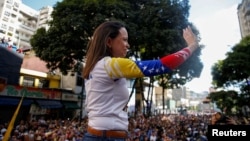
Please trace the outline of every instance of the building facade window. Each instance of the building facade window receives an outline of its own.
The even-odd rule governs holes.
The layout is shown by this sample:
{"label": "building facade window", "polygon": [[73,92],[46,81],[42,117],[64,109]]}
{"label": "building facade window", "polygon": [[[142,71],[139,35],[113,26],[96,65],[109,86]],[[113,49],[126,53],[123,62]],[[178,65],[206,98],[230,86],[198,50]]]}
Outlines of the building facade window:
{"label": "building facade window", "polygon": [[9,31],[13,32],[14,30],[14,28],[13,27],[9,27]]}
{"label": "building facade window", "polygon": [[40,79],[39,84],[39,86],[37,87],[42,88],[49,88],[49,80],[45,79]]}
{"label": "building facade window", "polygon": [[23,83],[22,85],[25,86],[29,87],[33,87],[34,86],[35,78],[28,76],[24,76]]}
{"label": "building facade window", "polygon": [[19,7],[19,3],[15,2],[14,3],[14,7],[18,8]]}
{"label": "building facade window", "polygon": [[1,27],[3,29],[7,29],[7,25],[6,24],[2,24]]}
{"label": "building facade window", "polygon": [[49,88],[49,80],[42,78],[37,78],[30,76],[24,76],[23,79],[23,83],[21,84],[22,86],[31,87],[45,88]]}
{"label": "building facade window", "polygon": [[7,9],[11,9],[12,8],[11,5],[7,4],[6,7]]}
{"label": "building facade window", "polygon": [[5,1],[10,4],[12,4],[12,2],[14,1],[10,0]]}
{"label": "building facade window", "polygon": [[10,12],[6,11],[5,10],[4,15],[9,17],[10,16]]}
{"label": "building facade window", "polygon": [[8,19],[10,18],[4,17],[3,20],[4,21],[8,22]]}
{"label": "building facade window", "polygon": [[7,32],[5,31],[1,29],[0,28],[0,33],[6,34],[5,33]]}

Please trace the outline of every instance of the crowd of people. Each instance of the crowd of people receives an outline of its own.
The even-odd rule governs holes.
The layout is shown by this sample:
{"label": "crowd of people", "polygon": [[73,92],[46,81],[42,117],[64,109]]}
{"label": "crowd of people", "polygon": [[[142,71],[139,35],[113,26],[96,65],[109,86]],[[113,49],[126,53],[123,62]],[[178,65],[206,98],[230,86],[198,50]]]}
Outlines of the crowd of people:
{"label": "crowd of people", "polygon": [[18,49],[17,44],[12,42],[12,41],[9,37],[7,40],[4,36],[2,39],[1,37],[0,47],[4,47],[9,49],[10,50],[14,51],[15,52],[21,53],[21,49]]}
{"label": "crowd of people", "polygon": [[[139,113],[135,116],[130,116],[129,121],[128,136],[127,141],[207,141],[207,135],[208,125],[214,123],[219,119],[214,118],[216,114],[212,115],[196,114],[197,115],[191,114],[184,115],[176,114],[162,114],[151,116],[145,116]],[[80,121],[77,119],[50,119],[41,118],[37,119],[33,119],[30,121],[22,120],[15,125],[11,133],[10,141],[82,141],[85,133],[87,132],[87,122],[88,118],[85,118]],[[236,117],[231,117],[229,121],[231,125],[232,124],[249,124],[245,119],[241,119]],[[2,139],[7,129],[8,123],[3,123],[5,124],[0,124],[1,138]]]}

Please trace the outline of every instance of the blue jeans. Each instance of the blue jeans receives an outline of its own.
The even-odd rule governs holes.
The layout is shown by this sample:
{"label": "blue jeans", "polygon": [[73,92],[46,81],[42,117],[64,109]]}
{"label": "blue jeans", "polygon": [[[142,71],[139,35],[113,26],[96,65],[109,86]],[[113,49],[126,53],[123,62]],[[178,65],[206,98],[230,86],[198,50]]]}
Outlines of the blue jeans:
{"label": "blue jeans", "polygon": [[127,139],[123,138],[113,138],[101,137],[90,134],[87,132],[84,134],[83,141],[124,141]]}

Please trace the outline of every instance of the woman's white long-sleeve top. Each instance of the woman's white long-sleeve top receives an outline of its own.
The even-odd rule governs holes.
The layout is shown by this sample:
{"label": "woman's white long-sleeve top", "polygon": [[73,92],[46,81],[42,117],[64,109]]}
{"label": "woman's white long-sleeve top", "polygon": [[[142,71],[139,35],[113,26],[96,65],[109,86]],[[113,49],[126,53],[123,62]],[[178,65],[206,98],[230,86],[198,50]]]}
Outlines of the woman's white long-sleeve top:
{"label": "woman's white long-sleeve top", "polygon": [[88,115],[88,125],[96,129],[103,130],[128,130],[128,117],[127,112],[123,111],[123,109],[126,105],[129,99],[129,93],[126,78],[135,78],[147,76],[152,76],[167,73],[181,64],[191,55],[191,51],[187,48],[185,48],[175,53],[168,55],[162,58],[157,60],[137,61],[133,61],[129,59],[125,58],[117,58],[105,57],[100,60],[95,66],[91,72],[88,79],[85,80],[86,98],[85,105]]}

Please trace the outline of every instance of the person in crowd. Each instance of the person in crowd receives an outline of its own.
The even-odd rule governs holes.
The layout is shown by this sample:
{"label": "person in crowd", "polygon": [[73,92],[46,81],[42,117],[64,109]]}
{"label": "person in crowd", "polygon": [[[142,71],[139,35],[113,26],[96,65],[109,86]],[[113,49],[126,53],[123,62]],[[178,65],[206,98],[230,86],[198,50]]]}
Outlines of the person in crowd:
{"label": "person in crowd", "polygon": [[129,99],[129,93],[127,86],[126,79],[158,75],[171,72],[171,71],[179,66],[190,57],[193,52],[198,48],[197,38],[189,25],[187,28],[183,29],[183,36],[188,46],[175,53],[163,57],[157,60],[135,61],[126,58],[127,53],[130,46],[128,42],[128,33],[124,24],[118,21],[106,21],[98,26],[95,30],[88,44],[88,48],[86,56],[86,62],[83,71],[83,77],[85,80],[86,100],[85,102],[88,115],[88,123],[87,132],[84,136],[84,141],[105,139],[107,140],[115,140],[115,139],[123,141],[127,138],[128,124],[128,113],[123,110]]}
{"label": "person in crowd", "polygon": [[156,131],[152,131],[152,135],[151,133],[149,140],[152,141],[156,141],[157,137]]}
{"label": "person in crowd", "polygon": [[216,112],[216,113],[212,115],[211,120],[211,124],[214,125],[237,125],[237,124],[236,120],[229,116],[227,116],[220,112]]}

